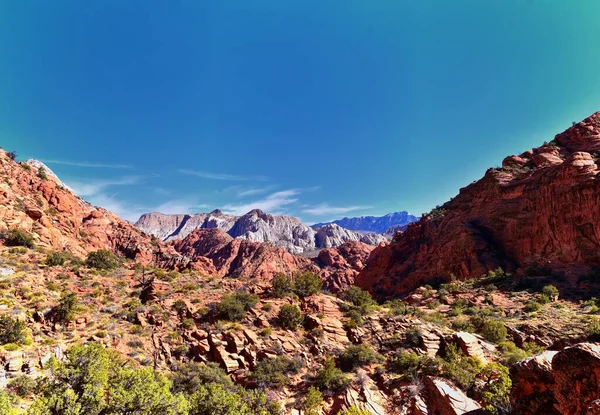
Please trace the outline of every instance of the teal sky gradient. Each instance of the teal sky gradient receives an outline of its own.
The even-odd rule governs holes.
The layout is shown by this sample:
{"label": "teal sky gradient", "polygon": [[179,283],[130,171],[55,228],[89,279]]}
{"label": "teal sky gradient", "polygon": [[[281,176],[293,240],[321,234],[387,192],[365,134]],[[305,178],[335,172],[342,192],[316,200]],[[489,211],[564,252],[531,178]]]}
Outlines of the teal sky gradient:
{"label": "teal sky gradient", "polygon": [[142,211],[191,212],[222,208],[239,214],[256,206],[272,213],[292,214],[310,223],[340,217],[405,210],[418,215],[443,202],[509,155],[537,146],[577,121],[600,109],[600,24],[600,0],[301,0],[152,1],[148,0],[10,0],[0,2],[0,145],[24,158],[40,158],[85,198],[134,220]]}

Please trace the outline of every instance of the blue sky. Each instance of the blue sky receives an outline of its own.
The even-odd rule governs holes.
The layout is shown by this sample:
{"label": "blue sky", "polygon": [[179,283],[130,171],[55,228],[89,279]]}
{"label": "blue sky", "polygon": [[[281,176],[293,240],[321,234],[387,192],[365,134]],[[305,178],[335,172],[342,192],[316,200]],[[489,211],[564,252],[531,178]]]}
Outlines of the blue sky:
{"label": "blue sky", "polygon": [[555,133],[600,109],[599,0],[320,0],[159,1],[143,0],[9,0],[0,3],[0,147],[17,151],[20,157],[42,159],[83,197],[133,220],[143,211],[192,212],[221,208],[238,214],[257,206],[270,212],[292,214],[310,223],[345,216],[406,210],[419,215],[455,195],[461,187],[482,176],[487,167],[499,165],[503,157],[550,141]]}

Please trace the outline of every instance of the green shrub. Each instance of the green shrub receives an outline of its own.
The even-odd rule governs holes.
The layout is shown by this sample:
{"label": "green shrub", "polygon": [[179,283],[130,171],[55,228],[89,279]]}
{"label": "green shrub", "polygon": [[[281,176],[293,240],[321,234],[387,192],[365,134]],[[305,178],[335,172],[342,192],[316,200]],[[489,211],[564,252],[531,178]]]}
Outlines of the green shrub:
{"label": "green shrub", "polygon": [[55,266],[63,266],[66,261],[66,255],[60,252],[52,252],[47,255],[45,261],[45,265],[52,267]]}
{"label": "green shrub", "polygon": [[498,363],[490,363],[484,367],[478,375],[478,379],[482,381],[477,383],[476,393],[479,395],[486,411],[491,414],[500,414],[505,413],[506,409],[510,407],[510,402],[509,397],[512,385],[512,382],[510,377],[508,368]]}
{"label": "green shrub", "polygon": [[281,307],[281,308],[278,314],[278,321],[280,326],[287,329],[294,330],[304,321],[304,317],[302,313],[296,305],[286,304]]}
{"label": "green shrub", "polygon": [[539,302],[531,300],[527,302],[524,308],[524,311],[529,313],[539,311],[542,307],[542,306]]}
{"label": "green shrub", "polygon": [[295,276],[294,285],[294,291],[299,297],[303,298],[319,293],[321,290],[323,282],[317,275],[311,272],[300,272]]}
{"label": "green shrub", "polygon": [[356,407],[357,406],[353,406],[344,411],[338,412],[338,414],[336,415],[371,415],[371,412],[365,410],[361,410]]}
{"label": "green shrub", "polygon": [[35,391],[36,387],[36,381],[29,376],[21,374],[12,379],[8,384],[9,389],[22,398],[26,398],[32,395]]}
{"label": "green shrub", "polygon": [[295,285],[294,283],[294,279],[281,273],[277,273],[273,278],[271,284],[271,296],[278,298],[283,298],[294,294]]}
{"label": "green shrub", "polygon": [[420,347],[422,339],[422,333],[419,327],[417,326],[412,326],[407,329],[406,334],[406,341],[407,345],[415,347]]}
{"label": "green shrub", "polygon": [[499,343],[499,347],[502,352],[502,359],[504,363],[508,365],[512,365],[528,357],[529,355],[525,350],[521,349],[515,345],[512,341],[506,341]]}
{"label": "green shrub", "polygon": [[43,180],[47,180],[48,178],[48,176],[45,169],[44,168],[40,166],[37,171],[37,177]]}
{"label": "green shrub", "polygon": [[466,357],[460,349],[455,344],[451,344],[446,347],[446,354],[443,360],[442,369],[442,375],[450,379],[462,389],[469,390],[473,387],[477,375],[482,370],[483,366],[479,360],[473,357]]}
{"label": "green shrub", "polygon": [[105,270],[111,270],[116,268],[119,266],[119,262],[116,257],[112,252],[105,250],[98,250],[89,253],[86,259],[85,263],[88,267],[93,268]]}
{"label": "green shrub", "polygon": [[363,322],[362,314],[356,309],[350,309],[346,314],[347,319],[344,324],[345,329],[353,329],[359,326],[362,326]]}
{"label": "green shrub", "polygon": [[301,405],[301,409],[303,410],[306,415],[317,415],[316,411],[322,404],[323,400],[323,396],[321,392],[317,389],[311,386],[304,397],[303,401]]}
{"label": "green shrub", "polygon": [[5,391],[0,390],[0,414],[7,415],[17,415],[20,413],[17,409],[17,404],[13,402],[10,396],[4,392]]}
{"label": "green shrub", "polygon": [[440,364],[437,360],[426,355],[420,356],[415,353],[401,350],[390,360],[390,366],[393,371],[403,374],[414,380],[418,378],[420,374],[431,376],[439,374],[440,368]]}
{"label": "green shrub", "polygon": [[327,358],[324,363],[322,369],[316,374],[315,383],[320,390],[335,393],[341,393],[346,389],[349,383],[349,378],[341,370],[336,367],[334,359],[330,358]]}
{"label": "green shrub", "polygon": [[68,293],[64,293],[61,297],[58,305],[53,308],[53,315],[56,321],[65,323],[73,321],[77,310],[78,304],[78,300],[76,294],[72,292]]}
{"label": "green shrub", "polygon": [[409,307],[404,301],[396,299],[395,300],[387,301],[383,306],[389,309],[389,314],[393,315],[394,316],[404,315],[408,314],[408,311]]}
{"label": "green shrub", "polygon": [[232,389],[234,386],[233,382],[224,370],[220,367],[218,363],[210,362],[203,364],[193,362],[182,363],[173,368],[171,380],[173,384],[172,389],[175,393],[182,392],[189,396],[204,384],[212,383],[221,385],[228,389]]}
{"label": "green shrub", "polygon": [[600,319],[594,317],[589,319],[588,325],[586,329],[586,333],[589,338],[594,341],[596,341],[600,340]]}
{"label": "green shrub", "polygon": [[236,293],[224,295],[221,300],[222,301],[216,305],[216,314],[217,318],[233,321],[238,321],[242,319],[246,316],[247,311],[255,307],[259,299],[257,295],[244,292],[236,292]]}
{"label": "green shrub", "polygon": [[542,292],[544,294],[553,300],[558,298],[559,296],[559,291],[555,286],[551,285],[548,285],[543,287]]}
{"label": "green shrub", "polygon": [[274,359],[266,359],[258,362],[255,368],[250,375],[250,379],[262,386],[274,388],[285,386],[290,383],[289,374],[297,372],[299,368],[297,363],[286,357],[283,356],[279,356]]}
{"label": "green shrub", "polygon": [[7,315],[0,315],[0,344],[2,345],[12,343],[22,344],[26,338],[26,330],[27,326],[25,322]]}
{"label": "green shrub", "polygon": [[32,249],[35,246],[33,236],[29,233],[21,229],[15,229],[8,231],[4,237],[6,246],[20,246]]}
{"label": "green shrub", "polygon": [[490,319],[485,322],[481,328],[481,334],[487,341],[498,343],[506,340],[507,330],[503,323],[500,321]]}
{"label": "green shrub", "polygon": [[352,286],[338,295],[341,299],[350,303],[355,307],[352,307],[363,315],[368,314],[372,310],[376,303],[369,292],[355,286]]}
{"label": "green shrub", "polygon": [[377,353],[370,345],[364,344],[358,345],[351,345],[346,348],[346,350],[339,356],[340,366],[344,371],[351,371],[359,367],[382,362],[383,360],[382,356]]}

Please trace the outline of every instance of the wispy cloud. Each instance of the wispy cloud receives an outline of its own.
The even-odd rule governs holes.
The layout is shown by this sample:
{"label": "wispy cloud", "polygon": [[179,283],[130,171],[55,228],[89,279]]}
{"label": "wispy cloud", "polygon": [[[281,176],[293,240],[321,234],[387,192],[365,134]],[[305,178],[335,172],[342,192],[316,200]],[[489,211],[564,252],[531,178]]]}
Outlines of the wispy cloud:
{"label": "wispy cloud", "polygon": [[88,162],[84,161],[80,162],[76,161],[56,160],[48,160],[40,160],[44,163],[49,164],[56,164],[72,166],[81,167],[97,168],[120,169],[131,169],[133,166],[122,164],[112,164],[104,163]]}
{"label": "wispy cloud", "polygon": [[120,178],[101,180],[92,179],[94,180],[65,180],[65,183],[73,190],[75,194],[81,197],[87,197],[99,194],[113,186],[134,185],[138,183],[143,179],[148,177],[140,176],[126,176]]}
{"label": "wispy cloud", "polygon": [[311,215],[334,215],[343,214],[354,211],[368,209],[371,207],[367,206],[331,206],[327,204],[322,204],[301,210],[301,212]]}
{"label": "wispy cloud", "polygon": [[205,210],[210,208],[210,205],[206,204],[199,204],[195,201],[184,199],[177,199],[173,200],[170,200],[159,205],[154,207],[143,209],[147,212],[158,212],[168,214],[187,214],[198,213],[199,209]]}
{"label": "wispy cloud", "polygon": [[294,203],[298,200],[295,196],[299,195],[299,190],[291,189],[273,193],[264,198],[249,203],[241,204],[228,204],[223,207],[223,210],[229,213],[237,215],[242,215],[254,209],[259,209],[274,214],[279,213],[280,209]]}
{"label": "wispy cloud", "polygon": [[240,190],[237,194],[236,196],[239,197],[243,197],[254,196],[264,194],[273,189],[275,187],[273,186],[265,186],[267,187],[257,188],[248,188],[244,190]]}
{"label": "wispy cloud", "polygon": [[180,169],[179,172],[183,174],[190,175],[203,178],[215,180],[236,181],[264,181],[268,180],[268,176],[258,175],[243,175],[220,173],[208,172],[191,170],[185,169]]}

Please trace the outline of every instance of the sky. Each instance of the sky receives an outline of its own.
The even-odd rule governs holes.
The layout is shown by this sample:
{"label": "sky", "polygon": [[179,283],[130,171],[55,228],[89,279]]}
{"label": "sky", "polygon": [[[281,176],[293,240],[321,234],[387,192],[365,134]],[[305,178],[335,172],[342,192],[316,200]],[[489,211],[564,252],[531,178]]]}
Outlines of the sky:
{"label": "sky", "polygon": [[419,215],[455,196],[460,188],[481,177],[487,168],[500,165],[503,158],[539,145],[600,108],[600,24],[600,0],[219,0],[0,0],[0,147],[17,152],[20,159],[36,158],[44,162],[83,198],[134,221],[142,212],[191,213],[217,209],[242,215],[253,208],[296,216],[309,223],[347,216],[376,215],[403,210]]}

